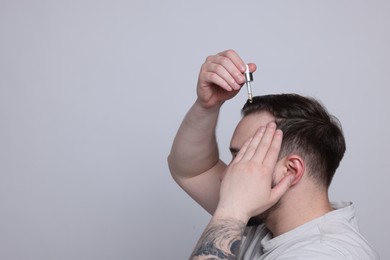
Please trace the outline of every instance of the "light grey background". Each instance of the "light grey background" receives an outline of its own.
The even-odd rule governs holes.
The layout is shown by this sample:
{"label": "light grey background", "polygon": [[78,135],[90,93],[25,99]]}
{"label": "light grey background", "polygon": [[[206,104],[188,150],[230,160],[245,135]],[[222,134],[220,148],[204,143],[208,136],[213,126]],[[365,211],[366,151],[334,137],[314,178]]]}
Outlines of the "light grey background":
{"label": "light grey background", "polygon": [[[317,1],[310,0],[286,1],[94,1],[82,0],[52,1],[0,0],[0,259],[186,259],[209,219],[208,215],[175,185],[168,172],[166,161],[174,135],[185,113],[195,99],[195,89],[199,68],[207,56],[229,48],[235,49],[247,62],[256,62],[260,70],[254,74],[253,92],[257,95],[271,93],[294,92],[318,98],[342,121],[347,141],[348,149],[330,191],[333,200],[351,200],[355,202],[362,233],[379,251],[383,259],[390,259],[388,240],[389,224],[389,152],[390,104],[389,99],[390,69],[390,1],[337,0]],[[239,110],[245,101],[245,93],[240,93],[237,98],[226,104],[220,117],[218,136],[223,158],[229,160],[228,146],[231,134],[239,118]]]}

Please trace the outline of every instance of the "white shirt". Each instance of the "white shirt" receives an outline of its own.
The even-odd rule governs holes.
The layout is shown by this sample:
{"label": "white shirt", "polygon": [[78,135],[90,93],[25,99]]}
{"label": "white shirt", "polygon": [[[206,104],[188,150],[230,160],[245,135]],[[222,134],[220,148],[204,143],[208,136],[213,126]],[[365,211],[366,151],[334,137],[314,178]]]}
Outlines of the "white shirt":
{"label": "white shirt", "polygon": [[239,259],[247,260],[252,259],[258,260],[265,259],[314,259],[318,260],[327,259],[362,259],[366,260],[375,259],[379,259],[379,255],[374,249],[359,232],[353,203],[339,202],[331,204],[334,210],[324,215],[279,236],[273,238],[269,230],[263,225],[247,227],[247,234],[244,239],[241,248]]}

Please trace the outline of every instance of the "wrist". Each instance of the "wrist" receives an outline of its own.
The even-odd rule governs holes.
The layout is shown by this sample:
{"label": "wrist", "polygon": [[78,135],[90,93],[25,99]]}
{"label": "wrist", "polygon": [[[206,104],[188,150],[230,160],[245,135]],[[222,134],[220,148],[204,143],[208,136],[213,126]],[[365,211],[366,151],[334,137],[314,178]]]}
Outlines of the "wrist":
{"label": "wrist", "polygon": [[224,103],[224,101],[218,102],[214,104],[208,104],[203,101],[198,97],[195,102],[195,105],[205,112],[205,113],[216,112],[218,113],[220,110],[220,109]]}
{"label": "wrist", "polygon": [[236,220],[242,222],[246,224],[249,220],[251,217],[250,215],[237,209],[236,209],[229,207],[223,207],[219,205],[218,206],[213,215],[213,218],[218,219],[227,219],[227,218]]}

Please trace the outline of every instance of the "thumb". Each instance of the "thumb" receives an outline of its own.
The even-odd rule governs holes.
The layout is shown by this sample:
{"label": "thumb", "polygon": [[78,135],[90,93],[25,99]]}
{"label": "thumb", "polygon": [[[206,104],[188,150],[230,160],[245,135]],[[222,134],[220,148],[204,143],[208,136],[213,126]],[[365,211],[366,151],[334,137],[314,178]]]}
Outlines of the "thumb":
{"label": "thumb", "polygon": [[257,70],[257,67],[255,63],[248,63],[249,71],[253,73],[254,72]]}
{"label": "thumb", "polygon": [[285,194],[290,187],[294,179],[294,175],[292,174],[290,174],[286,176],[271,190],[271,195],[270,200],[275,203]]}

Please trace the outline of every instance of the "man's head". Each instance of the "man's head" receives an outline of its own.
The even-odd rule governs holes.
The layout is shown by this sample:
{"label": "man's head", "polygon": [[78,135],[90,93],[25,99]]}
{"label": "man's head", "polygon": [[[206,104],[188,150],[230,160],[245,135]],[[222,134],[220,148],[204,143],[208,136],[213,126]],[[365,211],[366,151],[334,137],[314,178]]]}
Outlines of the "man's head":
{"label": "man's head", "polygon": [[[329,114],[323,106],[316,100],[295,94],[278,94],[272,95],[258,96],[254,97],[252,103],[247,102],[242,109],[243,118],[237,127],[236,132],[245,133],[246,130],[250,136],[254,129],[271,121],[275,121],[279,129],[283,130],[283,140],[280,158],[291,155],[297,155],[303,159],[308,176],[312,178],[316,183],[324,187],[329,187],[335,172],[345,152],[346,147],[344,137],[339,123],[337,119]],[[237,142],[237,138],[247,138],[242,134],[234,140]]]}

